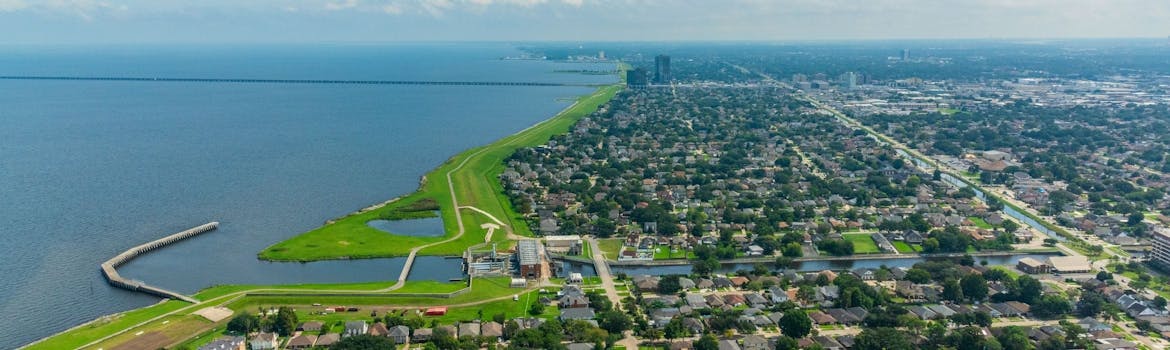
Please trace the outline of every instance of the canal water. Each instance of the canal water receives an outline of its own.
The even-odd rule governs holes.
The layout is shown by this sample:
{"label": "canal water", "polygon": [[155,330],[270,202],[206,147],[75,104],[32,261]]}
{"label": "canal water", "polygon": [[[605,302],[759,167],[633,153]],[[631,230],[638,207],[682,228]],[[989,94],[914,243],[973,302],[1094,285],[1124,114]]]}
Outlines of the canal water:
{"label": "canal water", "polygon": [[[927,260],[923,258],[905,258],[901,259],[840,260],[795,262],[793,269],[802,272],[811,272],[827,270],[839,271],[866,268],[877,268],[884,266],[889,268],[900,267],[911,268],[914,264]],[[611,266],[611,270],[615,273],[625,273],[630,276],[647,275],[690,274],[692,270],[692,265],[674,265],[670,266]],[[1003,266],[1014,267],[1021,258],[1029,257],[1043,261],[1043,260],[1053,255],[1033,254],[1018,254],[1020,255],[985,257],[975,257],[976,264],[986,260],[988,266]],[[757,264],[725,264],[716,272],[721,273],[731,273],[741,270],[751,271]],[[763,263],[770,268],[773,264]]]}
{"label": "canal water", "polygon": [[[1028,216],[1020,212],[1009,206],[1004,206],[1002,211],[1003,213],[1024,223],[1038,231],[1061,242],[1066,241],[1066,238],[1055,232]],[[902,150],[897,150],[897,153],[914,162],[919,168],[926,169],[933,169],[934,167],[922,160],[917,158]],[[940,178],[946,182],[960,188],[970,187],[962,180],[954,177],[946,173],[941,173]],[[987,199],[985,193],[978,188],[972,188],[977,198],[986,201]]]}

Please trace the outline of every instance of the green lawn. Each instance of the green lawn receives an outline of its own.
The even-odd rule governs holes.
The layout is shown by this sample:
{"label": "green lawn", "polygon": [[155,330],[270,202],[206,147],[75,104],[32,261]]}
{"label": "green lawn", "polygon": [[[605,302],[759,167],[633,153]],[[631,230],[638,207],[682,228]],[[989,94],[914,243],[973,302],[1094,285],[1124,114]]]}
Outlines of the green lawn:
{"label": "green lawn", "polygon": [[687,250],[675,252],[671,252],[671,248],[666,246],[656,246],[654,255],[653,259],[656,260],[679,259],[693,259],[696,257],[692,251]]}
{"label": "green lawn", "polygon": [[588,259],[592,259],[593,255],[591,244],[587,240],[583,240],[581,257],[587,258]]}
{"label": "green lawn", "polygon": [[310,305],[316,303],[331,305],[398,305],[421,306],[446,305],[472,302],[501,297],[519,293],[524,289],[509,287],[510,277],[501,277],[479,278],[475,279],[470,292],[449,298],[418,297],[408,296],[397,296],[392,293],[385,293],[381,295],[372,295],[368,293],[351,295],[342,295],[345,293],[332,293],[326,297],[310,293],[298,291],[267,293],[271,295],[250,295],[232,303],[228,307],[237,310],[241,310],[237,307],[252,305]]}
{"label": "green lawn", "polygon": [[984,219],[977,217],[971,216],[973,217],[968,217],[968,221],[969,219],[976,227],[984,229],[989,229],[989,230],[994,228],[994,226],[986,222]]}
{"label": "green lawn", "polygon": [[[496,314],[504,314],[507,319],[530,316],[527,311],[531,303],[538,302],[540,296],[537,291],[530,291],[519,294],[519,300],[514,302],[511,298],[473,306],[448,308],[447,314],[440,316],[433,316],[417,315],[429,325],[431,321],[436,321],[442,325],[451,324],[476,320],[491,321]],[[310,320],[321,321],[328,326],[341,328],[345,321],[360,320],[371,321],[370,312],[365,310],[357,312],[345,312],[322,314],[316,313],[317,308],[305,308],[297,310],[299,320]],[[559,310],[554,306],[546,306],[545,312],[538,316],[547,319],[554,318],[559,315]],[[416,317],[415,310],[409,310],[404,313],[405,317]],[[383,316],[384,312],[378,315]]]}
{"label": "green lawn", "polygon": [[31,350],[36,349],[74,349],[113,333],[169,312],[177,310],[190,304],[180,301],[168,301],[162,303],[143,308],[103,317],[102,319],[54,336],[41,342],[26,348]]}
{"label": "green lawn", "polygon": [[846,234],[842,235],[844,239],[853,243],[855,254],[864,254],[879,253],[880,251],[876,243],[872,238],[870,234]]}
{"label": "green lawn", "polygon": [[[618,84],[600,88],[592,94],[579,98],[576,105],[539,124],[485,146],[467,150],[451,158],[425,176],[425,182],[418,191],[380,208],[363,213],[346,216],[326,225],[271,246],[259,253],[260,259],[282,261],[310,261],[332,259],[406,256],[413,247],[445,240],[458,232],[457,215],[463,216],[466,233],[461,239],[425,249],[420,253],[426,255],[460,255],[468,246],[484,242],[485,231],[479,225],[491,221],[483,215],[465,209],[458,213],[454,210],[447,179],[449,171],[460,206],[473,206],[494,215],[514,229],[518,235],[533,236],[525,222],[511,207],[503,192],[498,176],[504,169],[503,160],[519,148],[544,144],[552,136],[566,132],[577,120],[591,113],[608,101],[622,88]],[[433,200],[440,208],[447,236],[430,238],[394,235],[369,227],[366,223],[371,220],[394,215],[424,200]],[[506,241],[506,234],[499,232],[492,236],[492,241]]]}
{"label": "green lawn", "polygon": [[599,239],[598,242],[599,248],[603,253],[606,259],[613,260],[617,260],[621,248],[623,244],[623,239],[619,238],[612,238],[608,239]]}
{"label": "green lawn", "polygon": [[908,254],[916,253],[921,252],[922,248],[921,245],[915,244],[909,244],[902,241],[891,241],[892,244],[899,253]]}
{"label": "green lawn", "polygon": [[[304,290],[341,290],[364,291],[383,289],[394,285],[397,281],[382,281],[378,282],[366,282],[339,284],[307,284],[285,285],[222,285],[210,287],[196,293],[193,297],[200,300],[206,300],[240,291],[260,289],[281,289]],[[429,283],[432,281],[410,281],[405,284],[402,289],[407,289],[416,284],[421,283]]]}

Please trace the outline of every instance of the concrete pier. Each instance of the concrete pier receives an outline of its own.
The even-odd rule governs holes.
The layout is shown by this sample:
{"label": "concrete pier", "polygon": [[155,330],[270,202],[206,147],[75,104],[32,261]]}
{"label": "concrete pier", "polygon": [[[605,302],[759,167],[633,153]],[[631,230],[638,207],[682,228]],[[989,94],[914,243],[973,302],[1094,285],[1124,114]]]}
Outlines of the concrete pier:
{"label": "concrete pier", "polygon": [[186,301],[192,303],[198,303],[196,299],[182,294],[157,287],[148,285],[143,282],[124,278],[116,271],[117,267],[145,253],[206,232],[214,230],[219,226],[218,221],[205,224],[149,242],[131,248],[104,262],[100,266],[103,275],[112,286],[129,290],[141,292],[167,298]]}

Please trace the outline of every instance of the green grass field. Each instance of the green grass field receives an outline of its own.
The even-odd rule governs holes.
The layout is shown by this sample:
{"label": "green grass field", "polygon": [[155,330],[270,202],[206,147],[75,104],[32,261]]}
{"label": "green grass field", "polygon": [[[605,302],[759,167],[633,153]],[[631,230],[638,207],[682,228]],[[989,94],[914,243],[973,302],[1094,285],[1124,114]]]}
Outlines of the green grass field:
{"label": "green grass field", "polygon": [[115,332],[164,314],[179,309],[190,304],[180,301],[169,301],[143,308],[104,317],[97,321],[79,327],[64,333],[59,334],[27,348],[31,350],[36,349],[74,349]]}
{"label": "green grass field", "polygon": [[976,227],[989,230],[994,228],[994,226],[988,223],[983,219],[978,217],[968,217],[968,221],[969,219]]}
{"label": "green grass field", "polygon": [[854,254],[866,254],[879,253],[880,250],[872,238],[870,234],[846,234],[842,235],[844,239],[851,242],[854,247]]}
{"label": "green grass field", "polygon": [[909,254],[918,253],[922,251],[921,245],[915,244],[910,244],[900,241],[891,241],[892,244],[899,253],[905,254]]}
{"label": "green grass field", "polygon": [[613,260],[617,260],[621,248],[623,244],[623,240],[619,238],[612,238],[608,239],[599,239],[598,242],[599,248],[603,253],[606,259]]}
{"label": "green grass field", "polygon": [[[455,235],[459,231],[455,215],[462,215],[466,232],[460,239],[425,249],[419,253],[425,255],[458,255],[469,246],[484,242],[486,231],[479,226],[492,221],[485,216],[469,210],[455,211],[446,177],[449,172],[459,206],[473,206],[492,214],[507,224],[519,235],[533,236],[525,222],[511,207],[497,178],[504,168],[503,160],[519,148],[543,144],[552,136],[566,132],[577,120],[591,113],[608,101],[622,88],[618,84],[600,88],[592,94],[579,98],[576,104],[548,120],[486,146],[470,149],[453,157],[426,175],[426,180],[419,190],[383,207],[364,213],[349,215],[326,225],[271,246],[259,253],[260,259],[280,261],[309,261],[333,259],[406,256],[412,248],[420,245],[442,241]],[[447,235],[442,237],[427,238],[388,234],[365,224],[371,220],[392,214],[425,199],[433,200],[439,205]],[[498,232],[492,236],[492,241],[506,241],[506,233]]]}
{"label": "green grass field", "polygon": [[671,252],[671,248],[663,246],[659,246],[655,249],[654,260],[681,259],[694,259],[695,257],[694,253],[690,251],[685,251]]}
{"label": "green grass field", "polygon": [[588,259],[592,259],[593,255],[592,246],[589,241],[585,240],[583,240],[582,245],[582,252],[580,256]]}

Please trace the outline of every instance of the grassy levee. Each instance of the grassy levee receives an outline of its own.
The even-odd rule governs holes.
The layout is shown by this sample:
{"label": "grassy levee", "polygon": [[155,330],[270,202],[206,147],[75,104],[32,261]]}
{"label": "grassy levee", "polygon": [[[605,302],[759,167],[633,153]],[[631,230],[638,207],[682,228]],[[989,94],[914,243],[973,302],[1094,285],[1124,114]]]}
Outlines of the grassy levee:
{"label": "grassy levee", "polygon": [[26,348],[30,350],[75,349],[109,334],[173,311],[178,310],[191,304],[185,302],[172,300],[146,307],[104,317],[43,340]]}
{"label": "grassy levee", "polygon": [[[413,247],[445,240],[459,231],[454,215],[464,215],[466,233],[460,239],[421,250],[421,255],[460,255],[468,246],[484,242],[485,231],[478,226],[492,221],[480,214],[465,210],[456,211],[450,197],[447,176],[455,183],[455,194],[461,206],[473,206],[491,214],[512,228],[514,233],[528,236],[532,234],[520,215],[515,212],[504,195],[498,176],[504,169],[503,161],[519,148],[543,144],[552,136],[566,132],[579,119],[590,114],[613,97],[622,87],[616,84],[600,88],[591,94],[578,98],[576,103],[548,120],[484,146],[467,150],[451,158],[425,176],[425,182],[418,191],[376,209],[346,216],[313,230],[268,247],[258,254],[260,259],[278,261],[305,261],[406,256]],[[417,237],[389,234],[367,226],[368,221],[389,215],[423,199],[432,199],[439,205],[447,235],[443,237]],[[506,232],[501,231],[493,234],[492,241],[506,240]]]}
{"label": "grassy levee", "polygon": [[[256,306],[289,305],[308,305],[327,302],[339,305],[403,305],[418,306],[466,303],[505,297],[526,291],[509,287],[510,279],[506,277],[476,278],[469,292],[450,298],[400,295],[426,293],[444,294],[466,288],[466,282],[409,281],[400,289],[386,292],[380,291],[396,283],[392,281],[333,284],[261,285],[234,285],[214,286],[194,295],[203,302],[199,304],[191,304],[180,301],[169,301],[147,307],[105,317],[58,334],[27,347],[27,349],[76,349],[122,331],[119,335],[101,341],[92,346],[109,348],[134,338],[134,331],[169,330],[168,324],[178,324],[175,320],[190,319],[193,312],[208,307],[222,305],[238,312],[252,309]],[[330,296],[315,296],[323,291],[329,291]],[[190,335],[203,334],[201,329]],[[205,326],[210,327],[210,323],[198,321]],[[252,297],[251,293],[264,294]],[[344,293],[354,293],[350,297]]]}

